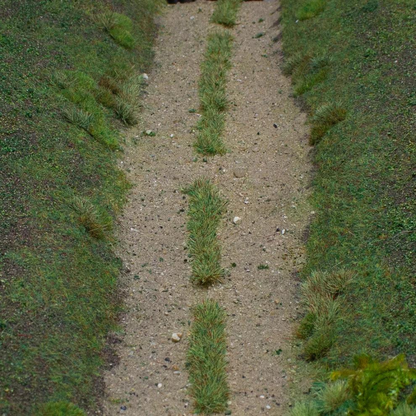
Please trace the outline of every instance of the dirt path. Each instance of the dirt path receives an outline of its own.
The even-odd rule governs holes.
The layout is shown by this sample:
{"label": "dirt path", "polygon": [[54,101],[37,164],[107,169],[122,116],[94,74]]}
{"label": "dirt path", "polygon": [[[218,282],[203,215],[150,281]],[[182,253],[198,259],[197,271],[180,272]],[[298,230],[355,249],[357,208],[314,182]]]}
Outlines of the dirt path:
{"label": "dirt path", "polygon": [[[235,37],[233,62],[227,91],[231,101],[224,140],[231,153],[203,161],[200,156],[196,162],[192,146],[198,114],[189,113],[189,109],[198,109],[197,82],[214,3],[200,0],[194,3],[172,6],[163,18],[163,27],[157,44],[155,69],[150,76],[142,124],[135,134],[137,143],[127,149],[123,165],[134,187],[120,225],[121,254],[127,269],[125,275],[126,311],[123,321],[124,335],[116,348],[121,362],[106,374],[106,397],[104,415],[122,414],[134,416],[191,415],[192,407],[187,391],[187,375],[185,365],[190,308],[207,296],[215,298],[228,313],[227,331],[229,346],[229,381],[232,394],[230,408],[233,415],[281,415],[288,400],[286,384],[292,322],[297,313],[295,295],[297,282],[293,275],[303,262],[302,234],[308,216],[306,200],[309,167],[305,119],[290,97],[290,84],[279,69],[279,45],[271,40],[280,32],[275,23],[278,19],[278,3],[274,1],[244,3],[239,15],[239,25],[232,31]],[[201,176],[213,179],[230,203],[220,237],[223,247],[223,265],[232,272],[222,283],[208,290],[195,287],[189,281],[190,271],[185,246],[187,201],[179,190]],[[181,343],[173,343],[170,338],[173,332],[184,332]],[[155,137],[140,137],[140,132],[149,129],[157,133]],[[235,215],[242,219],[233,224]]]}

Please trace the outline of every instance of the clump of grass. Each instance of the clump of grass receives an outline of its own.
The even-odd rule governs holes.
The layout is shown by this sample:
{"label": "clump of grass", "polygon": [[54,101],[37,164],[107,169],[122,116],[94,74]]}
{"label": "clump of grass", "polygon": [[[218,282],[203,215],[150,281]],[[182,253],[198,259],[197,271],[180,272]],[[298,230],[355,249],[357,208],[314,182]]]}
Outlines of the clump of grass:
{"label": "clump of grass", "polygon": [[336,338],[336,326],[340,319],[342,307],[342,296],[352,278],[352,273],[342,270],[332,273],[316,272],[312,273],[302,285],[302,297],[308,312],[301,322],[297,331],[297,335],[305,341],[303,348],[306,360],[315,360],[325,356],[333,344]]}
{"label": "clump of grass", "polygon": [[416,416],[416,407],[414,406],[412,406],[406,403],[401,403],[401,404],[389,414],[392,416]]}
{"label": "clump of grass", "polygon": [[189,340],[189,348],[187,356],[187,363],[189,371],[190,386],[190,392],[195,402],[195,411],[198,413],[210,414],[224,412],[227,408],[227,403],[229,396],[229,390],[227,382],[226,367],[226,346],[225,323],[226,316],[225,312],[217,303],[212,300],[207,300],[195,308],[193,313],[194,321],[192,325]]}
{"label": "clump of grass", "polygon": [[324,135],[334,126],[346,118],[347,112],[340,104],[334,102],[332,103],[328,103],[321,106],[316,110],[315,114],[311,117],[310,121],[312,125],[311,133],[310,138],[310,145],[317,145]]}
{"label": "clump of grass", "polygon": [[39,408],[35,414],[35,416],[86,416],[86,413],[78,407],[69,402],[61,401],[59,402],[50,402],[43,405],[39,407]]}
{"label": "clump of grass", "polygon": [[294,92],[297,97],[311,90],[316,85],[324,81],[327,77],[330,67],[330,60],[326,55],[313,57],[309,55],[304,55],[300,53],[296,53],[287,59],[283,67],[283,73],[286,75],[292,75],[294,83]]}
{"label": "clump of grass", "polygon": [[338,410],[346,401],[350,399],[351,395],[348,387],[348,383],[344,380],[338,380],[332,383],[326,384],[315,393],[316,399],[320,413],[329,414]]}
{"label": "clump of grass", "polygon": [[213,14],[211,18],[211,22],[223,25],[227,27],[232,27],[236,24],[236,20],[237,16],[242,0],[218,0],[216,7]]}
{"label": "clump of grass", "polygon": [[223,154],[227,151],[221,137],[224,127],[224,112],[227,106],[226,87],[227,73],[231,66],[230,58],[233,38],[228,32],[215,32],[209,36],[207,48],[204,61],[201,66],[201,77],[199,85],[199,95],[200,99],[202,116],[199,121],[197,126],[199,131],[195,145],[197,152],[207,155]]}
{"label": "clump of grass", "polygon": [[70,106],[72,107],[64,108],[63,113],[66,120],[71,123],[88,132],[93,120],[93,116],[89,113],[81,109],[74,106]]}
{"label": "clump of grass", "polygon": [[326,0],[312,0],[308,1],[299,8],[296,14],[297,19],[301,20],[301,21],[313,18],[317,16],[325,10],[326,4]]}
{"label": "clump of grass", "polygon": [[117,134],[111,126],[110,121],[107,117],[105,110],[96,96],[102,96],[102,93],[94,80],[88,75],[80,71],[59,71],[54,78],[55,83],[61,90],[61,94],[67,99],[75,105],[63,111],[65,118],[70,122],[85,130],[98,141],[113,150],[119,147]]}
{"label": "clump of grass", "polygon": [[319,416],[319,412],[314,402],[297,402],[289,414],[291,416]]}
{"label": "clump of grass", "polygon": [[108,11],[101,14],[97,16],[97,22],[100,26],[102,28],[107,31],[117,44],[129,50],[133,49],[135,46],[135,39],[132,33],[133,27],[133,22],[128,16],[114,12]]}
{"label": "clump of grass", "polygon": [[206,179],[196,180],[193,185],[183,191],[189,196],[189,202],[188,221],[187,228],[189,233],[188,244],[189,253],[192,259],[192,280],[204,285],[213,283],[219,280],[223,276],[224,271],[220,264],[221,258],[221,249],[220,244],[217,238],[217,230],[226,208],[226,202],[221,198],[217,189]]}
{"label": "clump of grass", "polygon": [[265,270],[269,269],[269,265],[265,264],[261,264],[257,266],[258,270]]}
{"label": "clump of grass", "polygon": [[78,222],[84,227],[91,237],[98,239],[105,239],[112,228],[112,222],[111,217],[104,215],[104,213],[99,211],[88,199],[80,197],[75,197],[71,200],[70,204],[73,209],[76,213]]}

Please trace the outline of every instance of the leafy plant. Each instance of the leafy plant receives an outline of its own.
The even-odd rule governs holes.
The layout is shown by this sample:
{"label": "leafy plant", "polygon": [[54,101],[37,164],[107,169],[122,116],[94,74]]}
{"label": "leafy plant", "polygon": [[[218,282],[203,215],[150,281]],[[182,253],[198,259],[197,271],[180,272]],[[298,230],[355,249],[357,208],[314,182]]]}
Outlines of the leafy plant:
{"label": "leafy plant", "polygon": [[351,415],[370,416],[380,416],[387,415],[397,406],[400,395],[404,388],[408,386],[416,380],[416,371],[409,368],[404,355],[402,354],[394,358],[383,362],[380,362],[366,355],[356,356],[354,369],[346,369],[333,372],[331,376],[331,380],[346,379],[352,396],[354,397],[355,405],[349,412]]}

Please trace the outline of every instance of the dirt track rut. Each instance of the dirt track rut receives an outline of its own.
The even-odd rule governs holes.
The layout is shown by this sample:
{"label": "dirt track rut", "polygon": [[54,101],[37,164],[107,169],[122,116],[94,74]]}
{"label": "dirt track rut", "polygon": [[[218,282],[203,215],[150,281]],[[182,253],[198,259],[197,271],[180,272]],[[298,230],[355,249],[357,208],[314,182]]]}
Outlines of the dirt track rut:
{"label": "dirt track rut", "polygon": [[[192,146],[198,114],[188,110],[198,108],[198,81],[208,32],[214,27],[208,22],[216,3],[199,0],[194,3],[170,6],[161,20],[162,26],[157,43],[155,67],[149,78],[141,124],[131,135],[122,165],[134,187],[119,225],[120,254],[127,268],[121,280],[126,297],[122,325],[124,333],[117,336],[122,340],[116,347],[120,362],[105,374],[106,390],[104,414],[109,416],[121,414],[131,416],[192,415],[192,402],[187,393],[186,351],[191,307],[208,296],[217,300],[227,311],[228,369],[231,397],[230,409],[233,415],[282,415],[288,402],[290,341],[297,312],[296,292],[298,283],[294,274],[304,263],[302,234],[308,219],[307,192],[310,168],[305,118],[290,96],[290,81],[281,74],[280,44],[272,40],[280,33],[278,1],[251,2],[243,3],[234,35],[233,66],[229,74],[228,95],[230,100],[224,140],[230,152],[226,155],[207,159],[197,158]],[[210,178],[229,201],[228,211],[219,235],[223,248],[223,265],[231,271],[222,283],[207,290],[192,286],[186,248],[187,201],[179,190],[201,176]],[[172,332],[183,332],[184,336],[180,343],[171,342]],[[145,130],[155,131],[155,137],[140,135]],[[242,218],[236,225],[232,222],[235,216]]]}

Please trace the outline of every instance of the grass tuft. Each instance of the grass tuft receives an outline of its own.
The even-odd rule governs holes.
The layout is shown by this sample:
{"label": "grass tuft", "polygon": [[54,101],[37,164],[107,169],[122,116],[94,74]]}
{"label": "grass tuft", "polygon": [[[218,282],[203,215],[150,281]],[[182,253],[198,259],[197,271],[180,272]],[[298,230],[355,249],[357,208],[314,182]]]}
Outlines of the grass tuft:
{"label": "grass tuft", "polygon": [[73,404],[68,402],[61,401],[59,402],[50,402],[41,406],[35,414],[35,416],[86,416],[86,413]]}
{"label": "grass tuft", "polygon": [[350,392],[348,387],[348,383],[344,380],[338,380],[332,383],[325,384],[323,388],[319,389],[316,393],[316,399],[320,413],[329,414],[329,413],[337,411],[346,401],[350,399]]}
{"label": "grass tuft", "polygon": [[416,407],[414,406],[412,406],[406,403],[401,403],[401,404],[389,414],[392,416],[416,416]]}
{"label": "grass tuft", "polygon": [[317,16],[325,10],[326,4],[326,0],[310,0],[303,4],[298,10],[296,14],[297,19],[302,20],[300,21],[311,19]]}
{"label": "grass tuft", "polygon": [[89,129],[93,121],[93,115],[81,109],[74,106],[70,106],[72,107],[64,108],[63,112],[65,119],[72,124],[88,132]]}
{"label": "grass tuft", "polygon": [[297,402],[289,414],[291,416],[319,416],[320,414],[316,406],[313,402]]}
{"label": "grass tuft", "polygon": [[195,149],[202,154],[207,155],[226,154],[226,149],[221,137],[224,127],[225,117],[223,113],[226,110],[228,101],[226,95],[227,72],[231,67],[231,49],[233,38],[228,32],[215,32],[209,36],[207,48],[204,61],[201,66],[201,77],[199,85],[199,94],[202,114],[197,127],[199,131],[195,145]]}
{"label": "grass tuft", "polygon": [[105,239],[107,235],[112,229],[112,221],[110,217],[105,215],[96,208],[90,201],[85,198],[78,197],[74,197],[70,204],[74,211],[76,212],[78,221],[86,230],[90,235],[92,237],[98,239]]}
{"label": "grass tuft", "polygon": [[305,358],[309,361],[315,360],[324,357],[332,346],[336,338],[336,327],[339,322],[343,305],[343,295],[346,291],[352,279],[352,273],[344,270],[340,270],[332,273],[313,272],[302,285],[302,299],[307,309],[307,313],[301,322],[297,331],[298,337],[305,340],[303,347]]}
{"label": "grass tuft", "polygon": [[98,15],[97,19],[96,19],[99,26],[106,31],[107,31],[117,44],[129,50],[133,49],[136,43],[134,36],[132,33],[133,29],[133,21],[128,16],[114,12],[108,11]]}
{"label": "grass tuft", "polygon": [[188,247],[192,261],[192,280],[202,285],[211,284],[217,281],[223,276],[224,272],[220,264],[221,258],[221,248],[217,236],[217,230],[222,217],[225,212],[227,203],[221,198],[217,189],[206,179],[196,180],[193,185],[183,191],[189,196],[189,201],[188,222],[187,227],[189,234],[188,243]]}
{"label": "grass tuft", "polygon": [[318,108],[313,116],[312,116],[310,121],[312,125],[310,140],[310,144],[314,145],[318,144],[325,134],[334,126],[346,118],[347,112],[340,104],[334,103],[328,103],[323,105]]}
{"label": "grass tuft", "polygon": [[227,403],[229,396],[229,390],[227,382],[226,367],[226,346],[225,323],[226,315],[224,310],[214,300],[208,300],[195,307],[193,314],[194,319],[189,338],[189,348],[187,356],[187,365],[189,370],[190,388],[190,392],[195,402],[194,406],[197,413],[211,414],[224,412],[227,408]]}
{"label": "grass tuft", "polygon": [[231,27],[235,26],[236,22],[237,15],[242,2],[242,0],[218,0],[216,7],[213,14],[211,18],[211,22],[215,23],[220,24],[227,27]]}

